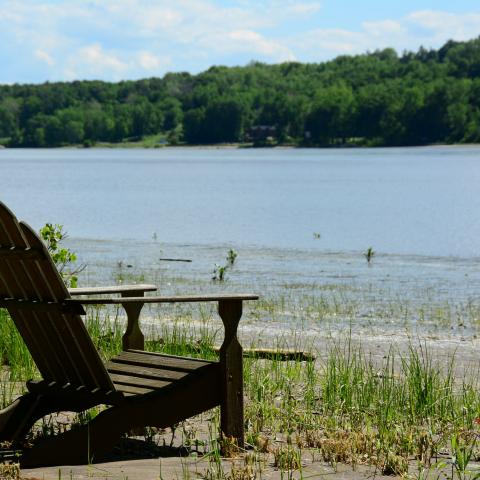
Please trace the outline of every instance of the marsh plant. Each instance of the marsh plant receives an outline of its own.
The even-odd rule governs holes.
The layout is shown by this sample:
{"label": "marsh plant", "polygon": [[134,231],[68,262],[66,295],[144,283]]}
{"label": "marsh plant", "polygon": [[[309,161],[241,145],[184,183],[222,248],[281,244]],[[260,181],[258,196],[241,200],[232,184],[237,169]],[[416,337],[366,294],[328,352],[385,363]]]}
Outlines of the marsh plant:
{"label": "marsh plant", "polygon": [[226,264],[224,265],[215,264],[212,279],[213,281],[222,282],[226,279],[226,274],[229,269],[233,267],[238,256],[238,253],[234,249],[230,249],[227,253],[226,260]]}
{"label": "marsh plant", "polygon": [[229,266],[233,266],[237,258],[238,254],[234,249],[229,249],[226,259]]}
{"label": "marsh plant", "polygon": [[372,261],[374,256],[375,256],[375,252],[372,247],[369,247],[364,254],[363,254],[367,261],[367,264],[370,265]]}
{"label": "marsh plant", "polygon": [[215,264],[215,267],[214,267],[212,279],[213,281],[222,282],[226,279],[226,273],[228,269],[227,265],[220,266],[222,265]]}

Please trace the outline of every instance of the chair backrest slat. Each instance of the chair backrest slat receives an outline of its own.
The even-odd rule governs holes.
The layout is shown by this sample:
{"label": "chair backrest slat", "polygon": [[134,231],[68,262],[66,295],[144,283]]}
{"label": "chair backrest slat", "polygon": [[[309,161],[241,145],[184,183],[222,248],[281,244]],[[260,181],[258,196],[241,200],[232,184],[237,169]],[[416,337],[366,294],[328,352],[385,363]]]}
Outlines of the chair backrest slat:
{"label": "chair backrest slat", "polygon": [[42,254],[36,250],[30,248],[26,248],[4,247],[0,246],[0,258],[3,256],[11,258],[18,255],[22,259],[33,258],[38,259],[42,258]]}
{"label": "chair backrest slat", "polygon": [[[9,310],[17,328],[22,336],[34,359],[42,375],[45,379],[50,381],[60,379],[62,375],[58,361],[55,357],[48,357],[44,355],[45,336],[42,332],[38,332],[35,326],[38,322],[35,312],[28,314],[20,309],[13,308]],[[35,298],[31,282],[21,275],[20,263],[3,255],[0,259],[0,294],[2,297],[6,296],[25,299]],[[8,210],[0,207],[0,244],[3,246],[13,246],[14,242],[19,246],[25,246],[25,240],[21,237],[19,227],[15,219]],[[34,318],[33,323],[28,320],[32,317]]]}
{"label": "chair backrest slat", "polygon": [[[79,316],[75,314],[57,314],[49,314],[52,319],[52,331],[56,331],[59,344],[58,348],[65,351],[67,361],[70,361],[70,374],[69,383],[74,384],[78,382],[73,376],[74,371],[78,373],[83,384],[90,385],[98,385],[102,383],[102,379],[106,376],[111,384],[110,379],[85,327]],[[40,283],[46,292],[51,291],[51,299],[60,302],[70,297],[66,287],[43,244],[36,234],[27,224],[20,222],[22,231],[30,246],[39,249],[44,249],[47,260],[38,271],[44,280]],[[34,264],[38,267],[39,261],[33,261]],[[58,321],[62,318],[68,321]]]}
{"label": "chair backrest slat", "polygon": [[[44,379],[50,381],[55,381],[60,384],[83,385],[89,388],[114,389],[113,384],[90,337],[80,316],[51,309],[26,309],[11,307],[9,311],[17,327],[28,347]],[[10,211],[0,202],[0,246],[4,252],[9,248],[14,252],[22,250],[31,249],[38,253],[24,257],[20,254],[15,253],[9,256],[3,252],[0,258],[0,297],[10,297],[23,300],[60,303],[71,297],[45,246],[36,233],[26,224],[18,221]]]}

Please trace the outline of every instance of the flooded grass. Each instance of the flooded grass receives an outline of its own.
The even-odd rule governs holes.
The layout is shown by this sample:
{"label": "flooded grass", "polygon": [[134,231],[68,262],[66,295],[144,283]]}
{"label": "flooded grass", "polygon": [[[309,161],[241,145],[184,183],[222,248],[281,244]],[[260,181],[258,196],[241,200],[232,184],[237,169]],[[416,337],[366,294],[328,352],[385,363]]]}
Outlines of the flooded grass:
{"label": "flooded grass", "polygon": [[[328,347],[306,342],[300,330],[293,335],[279,335],[269,341],[279,348],[291,347],[309,349],[318,355],[317,361],[244,358],[245,391],[246,453],[227,465],[221,458],[218,437],[218,411],[206,438],[198,438],[195,430],[184,430],[180,436],[190,449],[194,444],[209,461],[202,478],[221,479],[261,478],[261,471],[267,466],[287,472],[284,478],[301,478],[302,465],[313,462],[326,462],[333,468],[345,463],[356,469],[360,465],[370,465],[382,474],[421,477],[427,470],[434,473],[451,465],[456,476],[472,467],[459,464],[462,451],[469,464],[480,459],[477,438],[480,433],[480,395],[477,371],[459,378],[455,373],[457,364],[455,357],[437,359],[422,342],[410,343],[406,352],[401,353],[391,348],[380,361],[353,342],[348,334],[340,341],[330,341]],[[212,320],[213,309],[206,307],[195,313],[184,305],[165,309],[166,321],[159,316],[148,325],[146,349],[153,351],[215,359],[217,355],[214,348],[221,343],[223,332],[218,322]],[[0,403],[3,407],[17,396],[22,382],[37,375],[35,365],[6,312],[0,311],[0,354],[4,368]],[[294,311],[296,316],[311,315],[316,320],[358,313],[359,306],[341,295],[310,300],[302,306],[301,312],[290,304],[291,298],[286,295],[251,304],[247,316],[275,318]],[[89,308],[86,320],[87,327],[104,360],[120,352],[124,325],[121,317],[105,308]],[[425,318],[450,325],[452,321],[478,322],[478,309],[474,305],[446,306],[422,312]],[[384,310],[385,318],[413,315],[406,302]],[[55,426],[48,419],[43,427],[43,432],[55,431]],[[85,422],[89,414],[77,416],[76,422]]]}

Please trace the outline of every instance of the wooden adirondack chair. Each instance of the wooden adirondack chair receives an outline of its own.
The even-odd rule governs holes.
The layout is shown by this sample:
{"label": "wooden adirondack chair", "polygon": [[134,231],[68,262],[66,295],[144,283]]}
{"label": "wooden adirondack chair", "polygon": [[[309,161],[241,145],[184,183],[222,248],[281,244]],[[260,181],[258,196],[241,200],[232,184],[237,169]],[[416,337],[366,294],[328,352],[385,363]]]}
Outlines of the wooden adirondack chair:
{"label": "wooden adirondack chair", "polygon": [[[73,299],[61,278],[42,241],[28,225],[18,221],[9,209],[0,202],[0,308],[6,308],[25,342],[43,379],[26,383],[28,391],[0,413],[0,440],[21,441],[36,421],[47,414],[59,411],[79,412],[100,404],[109,406],[86,425],[42,440],[31,449],[25,450],[20,460],[23,466],[78,464],[94,461],[111,450],[125,432],[147,426],[166,427],[216,406],[221,405],[221,429],[224,435],[234,438],[240,448],[244,445],[242,351],[236,335],[244,301],[259,298],[254,295],[233,295],[177,297],[143,297],[143,291],[150,290],[150,286],[134,286],[130,288],[76,289],[75,294],[122,292],[123,298],[97,299]],[[138,325],[138,316],[144,303],[200,302],[216,301],[225,329],[225,335],[218,362],[151,353],[142,350],[143,337]],[[82,304],[111,303],[123,304],[129,315],[129,322],[124,340],[124,351],[104,365],[79,315],[85,314]]]}

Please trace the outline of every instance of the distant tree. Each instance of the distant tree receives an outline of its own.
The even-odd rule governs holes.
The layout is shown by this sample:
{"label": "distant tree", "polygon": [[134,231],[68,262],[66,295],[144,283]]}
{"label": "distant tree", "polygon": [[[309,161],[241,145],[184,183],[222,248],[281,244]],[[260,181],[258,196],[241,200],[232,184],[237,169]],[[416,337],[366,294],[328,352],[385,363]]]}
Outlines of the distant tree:
{"label": "distant tree", "polygon": [[45,134],[46,142],[48,146],[56,146],[60,145],[64,140],[63,135],[63,131],[64,131],[61,119],[54,115],[45,119]]}
{"label": "distant tree", "polygon": [[43,104],[41,99],[37,96],[32,95],[24,99],[21,107],[20,116],[20,121],[24,124],[30,120],[34,116],[40,113],[42,113],[43,109]]}
{"label": "distant tree", "polygon": [[19,118],[19,113],[20,107],[18,101],[10,97],[0,102],[0,137],[11,137],[18,128]]}
{"label": "distant tree", "polygon": [[339,84],[320,90],[316,95],[312,109],[306,120],[306,129],[311,132],[314,142],[324,145],[333,143],[338,139],[345,143],[346,138],[351,135],[355,109],[353,93],[351,88],[345,85]]}
{"label": "distant tree", "polygon": [[65,131],[64,140],[69,144],[78,144],[83,142],[85,136],[84,131],[83,122],[76,120],[69,120],[64,126],[64,133]]}
{"label": "distant tree", "polygon": [[163,114],[163,130],[170,130],[174,129],[181,123],[183,115],[182,108],[180,101],[175,98],[169,98],[162,101],[159,105],[160,110]]}
{"label": "distant tree", "polygon": [[196,144],[200,143],[204,143],[205,115],[205,110],[201,108],[189,110],[184,116],[183,121],[183,130],[184,140],[188,143]]}
{"label": "distant tree", "polygon": [[232,99],[228,100],[218,100],[208,106],[205,112],[205,116],[203,128],[203,136],[202,143],[236,142],[240,140],[243,128],[243,113],[241,105],[236,101]]}

